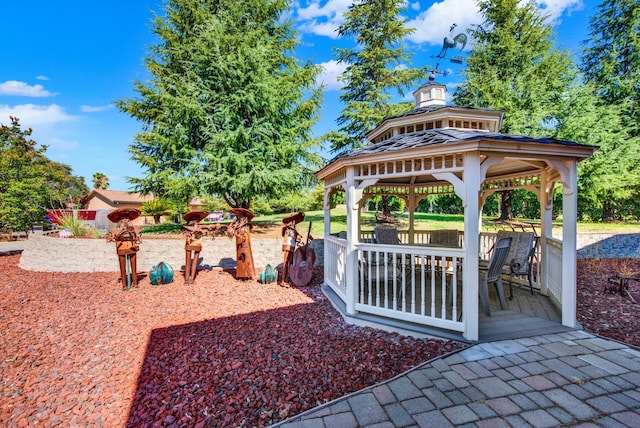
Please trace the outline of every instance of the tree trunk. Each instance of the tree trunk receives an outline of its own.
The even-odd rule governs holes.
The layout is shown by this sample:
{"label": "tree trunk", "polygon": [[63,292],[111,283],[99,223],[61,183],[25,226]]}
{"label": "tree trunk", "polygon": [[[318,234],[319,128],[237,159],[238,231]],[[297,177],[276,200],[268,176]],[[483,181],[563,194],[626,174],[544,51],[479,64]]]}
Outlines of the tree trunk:
{"label": "tree trunk", "polygon": [[501,196],[500,209],[500,220],[509,221],[513,220],[512,197],[512,190],[500,191]]}
{"label": "tree trunk", "polygon": [[604,200],[603,203],[602,218],[601,216],[602,221],[606,222],[610,222],[615,220],[615,208],[613,202],[610,200]]}
{"label": "tree trunk", "polygon": [[382,198],[382,211],[383,215],[387,218],[390,218],[391,214],[390,197],[389,195],[383,195]]}

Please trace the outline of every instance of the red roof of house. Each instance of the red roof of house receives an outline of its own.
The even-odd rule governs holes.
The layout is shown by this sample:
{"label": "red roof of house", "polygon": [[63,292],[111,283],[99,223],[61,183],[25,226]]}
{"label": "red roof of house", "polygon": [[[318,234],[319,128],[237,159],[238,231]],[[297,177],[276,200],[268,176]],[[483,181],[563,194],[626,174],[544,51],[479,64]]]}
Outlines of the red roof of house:
{"label": "red roof of house", "polygon": [[[119,203],[137,203],[141,204],[147,201],[156,199],[154,195],[148,195],[144,196],[139,193],[126,191],[102,189],[93,189],[83,200],[83,204],[86,204],[92,197],[97,196],[115,206]],[[189,206],[199,206],[204,205],[200,197],[195,197],[190,202]]]}
{"label": "red roof of house", "polygon": [[83,199],[83,203],[95,196],[99,196],[103,199],[115,205],[118,203],[139,203],[141,204],[149,200],[153,200],[155,196],[151,195],[144,196],[138,193],[134,193],[125,191],[101,189],[94,189]]}

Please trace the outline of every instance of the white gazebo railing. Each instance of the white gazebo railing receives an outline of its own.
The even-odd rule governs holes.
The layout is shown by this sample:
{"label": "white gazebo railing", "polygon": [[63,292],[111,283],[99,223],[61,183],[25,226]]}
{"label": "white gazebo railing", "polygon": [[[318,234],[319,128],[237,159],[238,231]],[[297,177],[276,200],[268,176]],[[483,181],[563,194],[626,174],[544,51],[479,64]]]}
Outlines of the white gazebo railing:
{"label": "white gazebo railing", "polygon": [[463,332],[464,327],[459,317],[462,305],[462,292],[458,287],[463,287],[461,268],[464,256],[464,250],[432,247],[423,247],[403,245],[357,244],[359,271],[357,300],[355,307],[357,311],[408,322]]}
{"label": "white gazebo railing", "polygon": [[[462,272],[465,253],[465,248],[456,248],[399,244],[395,245],[386,245],[368,242],[356,244],[358,271],[356,290],[346,290],[346,240],[329,235],[325,239],[325,282],[347,306],[350,298],[355,300],[355,311],[401,322],[461,332],[465,330],[462,313],[465,284]],[[562,283],[562,242],[548,238],[548,287],[542,287],[541,263],[535,263],[533,277],[534,288],[546,290],[554,303],[561,309]],[[479,240],[480,256],[488,257],[496,236],[492,233],[481,233]],[[372,239],[367,232],[362,232],[363,239]],[[538,260],[542,260],[540,256],[540,245],[537,246]]]}
{"label": "white gazebo railing", "polygon": [[563,258],[562,241],[551,238],[547,238],[547,261],[548,265],[547,270],[548,279],[547,280],[547,293],[553,302],[558,307],[562,308],[562,297],[563,293],[562,274]]}
{"label": "white gazebo railing", "polygon": [[325,275],[324,282],[346,303],[346,241],[330,235],[325,237],[324,242],[324,264]]}

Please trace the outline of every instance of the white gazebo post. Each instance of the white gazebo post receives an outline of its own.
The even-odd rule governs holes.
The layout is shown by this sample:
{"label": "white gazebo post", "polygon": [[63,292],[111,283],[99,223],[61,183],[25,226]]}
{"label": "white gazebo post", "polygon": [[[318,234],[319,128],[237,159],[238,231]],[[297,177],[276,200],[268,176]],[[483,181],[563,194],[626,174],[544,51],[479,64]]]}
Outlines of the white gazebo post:
{"label": "white gazebo post", "polygon": [[346,288],[345,292],[346,296],[346,312],[351,315],[355,314],[355,304],[357,300],[357,291],[358,257],[355,245],[358,241],[358,213],[359,201],[357,197],[354,166],[346,168],[346,184],[345,184],[347,216],[346,221],[346,263],[345,282]]}
{"label": "white gazebo post", "polygon": [[577,163],[574,161],[565,161],[564,164],[566,168],[563,177],[563,217],[562,282],[562,324],[572,328],[576,327],[577,301],[576,271],[577,261],[577,167]]}
{"label": "white gazebo post", "polygon": [[465,168],[463,179],[464,187],[459,194],[464,207],[464,229],[465,237],[464,241],[465,253],[463,268],[464,287],[463,292],[463,315],[464,329],[463,336],[468,340],[477,341],[479,337],[479,286],[478,265],[479,243],[480,186],[484,178],[481,173],[479,153],[466,153]]}
{"label": "white gazebo post", "polygon": [[540,281],[540,293],[544,295],[548,295],[549,265],[546,261],[549,260],[549,253],[547,239],[553,237],[552,227],[553,195],[553,191],[555,183],[551,178],[552,171],[548,168],[541,171],[540,178],[540,189],[538,197],[540,205],[541,220],[540,243],[541,252],[540,259],[546,262],[541,263]]}
{"label": "white gazebo post", "polygon": [[324,209],[324,220],[323,224],[324,228],[324,236],[329,236],[331,232],[330,233],[331,217],[331,203],[332,187],[325,187],[324,192],[323,211]]}
{"label": "white gazebo post", "polygon": [[409,236],[408,237],[408,242],[411,246],[415,243],[414,234],[415,233],[414,218],[415,218],[414,213],[417,205],[415,195],[415,189],[414,185],[410,185],[408,191],[407,204],[409,225],[408,232]]}

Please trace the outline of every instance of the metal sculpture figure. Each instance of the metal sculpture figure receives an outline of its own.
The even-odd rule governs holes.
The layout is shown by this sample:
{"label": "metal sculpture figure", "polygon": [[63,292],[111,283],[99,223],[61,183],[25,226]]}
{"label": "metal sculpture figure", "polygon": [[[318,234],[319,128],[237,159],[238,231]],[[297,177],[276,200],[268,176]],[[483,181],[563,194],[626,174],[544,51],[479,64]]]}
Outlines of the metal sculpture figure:
{"label": "metal sculpture figure", "polygon": [[293,259],[293,254],[299,241],[299,233],[297,232],[296,225],[305,219],[305,215],[303,212],[297,212],[286,217],[281,221],[283,222],[282,231],[283,243],[282,250],[284,254],[283,257],[282,282],[288,282],[288,272]]}
{"label": "metal sculpture figure", "polygon": [[199,223],[209,215],[209,212],[205,211],[191,211],[184,215],[184,218],[188,225],[182,227],[182,234],[186,237],[185,248],[185,283],[193,283],[196,277],[199,255],[202,249],[202,237],[207,234],[207,230],[200,227]]}
{"label": "metal sculpture figure", "polygon": [[117,224],[117,228],[109,229],[106,236],[107,242],[115,242],[117,255],[118,255],[121,278],[123,289],[129,289],[138,285],[137,276],[136,256],[141,240],[141,227],[132,225],[132,221],[142,214],[139,210],[131,208],[121,208],[113,211],[107,215],[108,219]]}
{"label": "metal sculpture figure", "polygon": [[231,238],[235,237],[236,241],[236,278],[243,279],[253,279],[256,275],[250,240],[250,231],[253,226],[250,220],[255,216],[250,210],[243,208],[235,208],[230,211],[235,217],[231,224],[227,227],[227,236]]}

